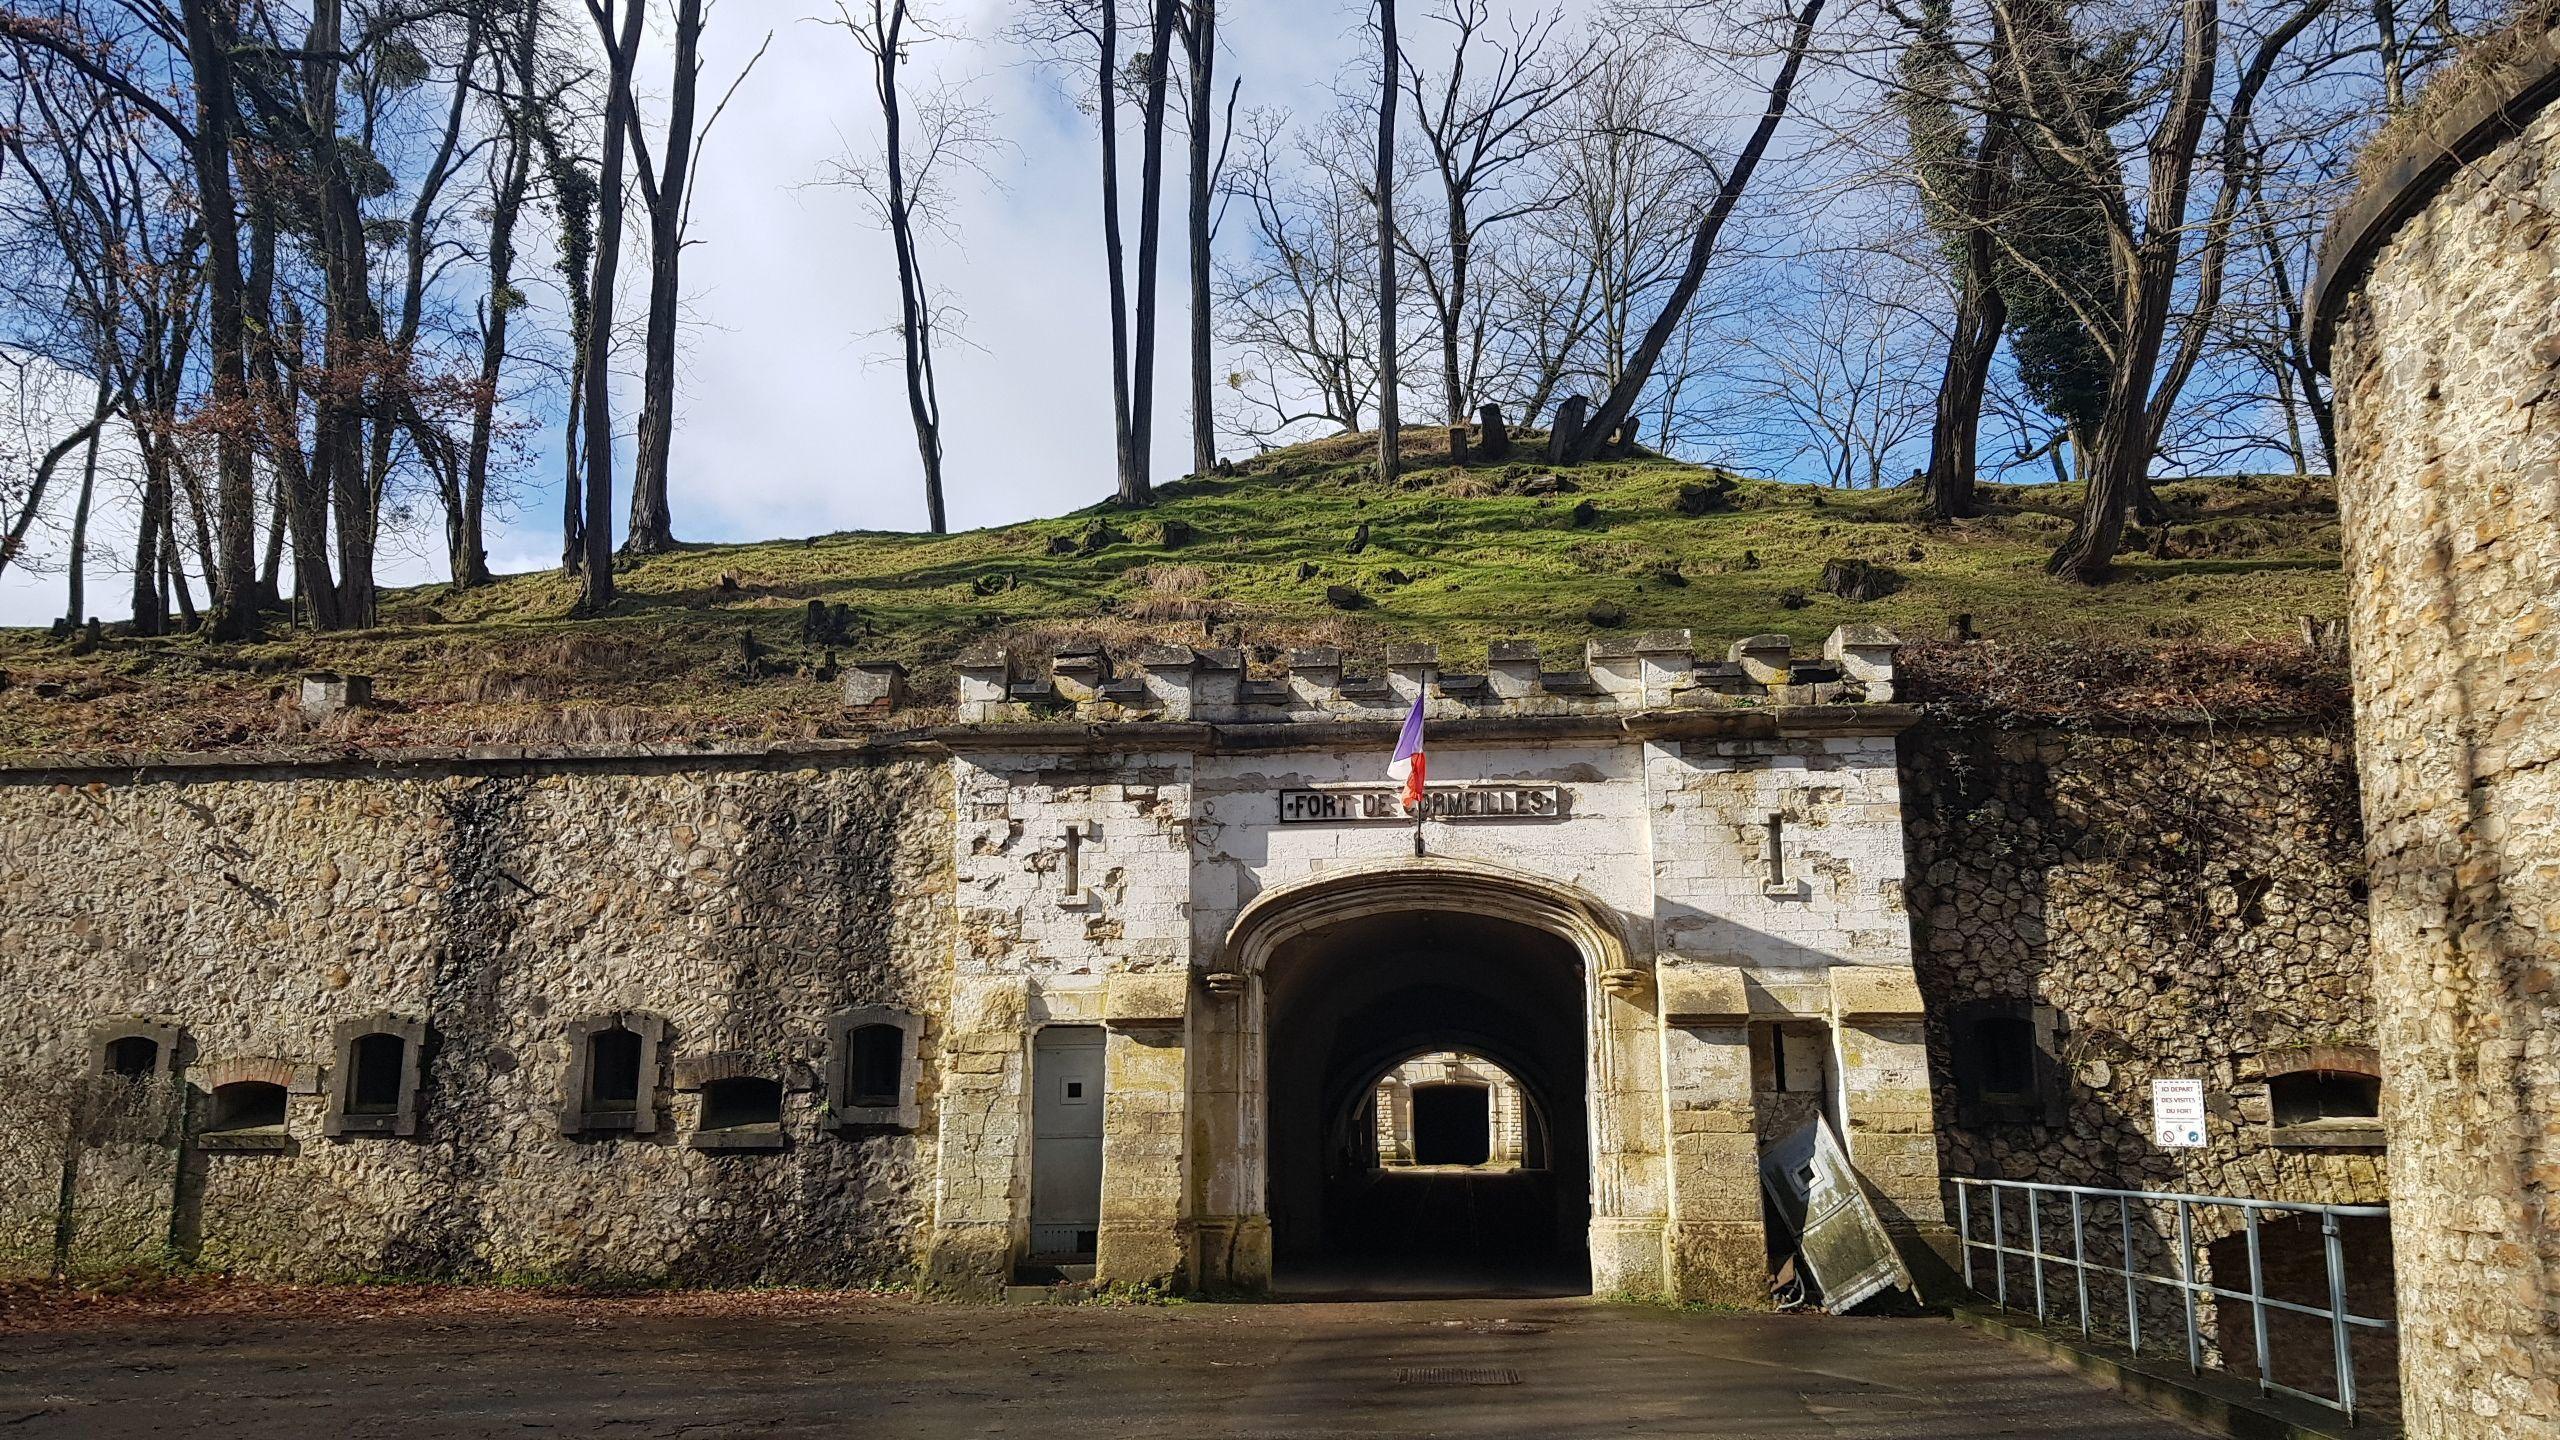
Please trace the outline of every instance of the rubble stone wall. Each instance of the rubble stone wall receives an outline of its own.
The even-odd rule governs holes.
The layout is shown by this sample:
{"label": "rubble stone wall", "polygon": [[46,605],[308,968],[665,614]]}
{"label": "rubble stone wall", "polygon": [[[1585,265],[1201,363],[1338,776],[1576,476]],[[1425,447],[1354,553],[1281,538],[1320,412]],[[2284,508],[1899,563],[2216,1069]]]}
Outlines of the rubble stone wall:
{"label": "rubble stone wall", "polygon": [[[733,765],[466,767],[392,773],[308,768],[212,777],[173,772],[73,784],[18,778],[0,784],[0,1098],[0,1271],[45,1271],[65,1241],[74,1271],[188,1260],[268,1276],[584,1276],[738,1282],[888,1279],[912,1269],[929,1223],[935,1071],[927,1032],[923,1123],[912,1131],[824,1132],[815,1081],[829,1012],[874,1003],[936,1016],[949,992],[947,772],[939,763],[902,760],[802,769]],[[226,1152],[177,1147],[165,1114],[129,1115],[186,1095],[97,1097],[130,1081],[87,1082],[91,1025],[119,1017],[156,1017],[181,1027],[188,1074],[244,1057],[278,1058],[314,1076],[289,1097],[285,1149]],[[558,1121],[570,1021],[619,1010],[663,1017],[655,1133],[596,1140],[565,1136]],[[322,1136],[333,1025],[385,1011],[431,1024],[417,1137]],[[753,1071],[786,1080],[783,1151],[722,1153],[686,1145],[700,1095],[672,1090],[674,1065],[711,1051],[740,1051]]]}
{"label": "rubble stone wall", "polygon": [[[2269,1073],[2315,1062],[2369,1064],[2373,1039],[2362,840],[2351,739],[2319,730],[2190,726],[2105,730],[1928,725],[1903,737],[1915,961],[1927,1005],[1936,1126],[1945,1174],[2104,1188],[2354,1205],[2390,1202],[2380,1130],[2314,1135],[2276,1125]],[[2030,1105],[1991,1109],[1966,1093],[1970,1015],[2022,1010],[2038,1030],[2037,1090]],[[2128,1232],[2141,1269],[2178,1274],[2176,1207],[2089,1199],[2082,1205],[2088,1258],[2118,1264]],[[2319,1223],[2266,1225],[2261,1245],[2270,1295],[2303,1305],[2328,1303]],[[2359,1314],[2390,1315],[2392,1245],[2379,1221],[2350,1218],[2342,1269]],[[2193,1206],[2189,1218],[2198,1274],[2235,1289],[2246,1284],[2244,1211]],[[2153,1136],[2152,1081],[2201,1079],[2207,1107],[2203,1146],[2164,1148]],[[2279,1371],[2301,1386],[2336,1394],[2327,1326],[2279,1327],[2273,1347]],[[2197,1314],[2208,1359],[2247,1370],[2249,1311],[2205,1302]],[[2144,1347],[2184,1357],[2185,1308],[2167,1287],[2139,1288]],[[2358,1334],[2355,1361],[2365,1408],[2388,1414],[2396,1359],[2388,1336]],[[2127,1337],[2121,1285],[2091,1286],[2090,1317],[2102,1336]],[[2036,1203],[2046,1251],[2070,1253],[2070,1202],[2050,1194]],[[2067,1268],[2047,1267],[2047,1297],[2061,1323],[2076,1323],[2077,1289]],[[2029,1233],[2025,1196],[2002,1198],[2005,1241],[2019,1246]],[[1985,1191],[1969,1195],[1971,1236],[1994,1238]],[[2008,1294],[2021,1305],[2035,1292],[2030,1267],[2008,1263]],[[1995,1291],[1988,1254],[1976,1255],[1975,1287]]]}
{"label": "rubble stone wall", "polygon": [[[2362,842],[2351,741],[2342,734],[2182,728],[2127,732],[1939,725],[1904,737],[1904,787],[1916,963],[1927,1004],[1941,1152],[1948,1175],[2363,1205],[2387,1199],[2379,1151],[2283,1148],[2273,1134],[2265,1057],[2312,1046],[2371,1046]],[[2021,1001],[2053,1010],[2060,1121],[1969,1118],[1956,1071],[1956,1021],[1970,1002]],[[2150,1081],[2160,1077],[2205,1081],[2207,1145],[2163,1149],[2152,1140]]]}

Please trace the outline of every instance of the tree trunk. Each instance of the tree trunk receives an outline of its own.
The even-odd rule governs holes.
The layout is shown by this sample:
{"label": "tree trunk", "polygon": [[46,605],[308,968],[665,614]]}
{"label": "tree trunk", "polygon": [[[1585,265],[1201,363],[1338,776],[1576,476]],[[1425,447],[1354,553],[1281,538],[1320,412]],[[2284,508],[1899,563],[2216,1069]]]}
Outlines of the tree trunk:
{"label": "tree trunk", "polygon": [[375,622],[374,556],[378,519],[372,474],[365,461],[366,420],[363,375],[382,336],[372,306],[368,251],[361,212],[337,137],[338,94],[342,77],[340,0],[315,0],[305,49],[303,87],[315,154],[325,302],[323,383],[315,393],[314,450],[325,457],[338,553],[337,627],[366,628]]}
{"label": "tree trunk", "polygon": [[627,119],[633,109],[632,74],[642,32],[643,0],[625,0],[619,36],[614,33],[609,0],[588,0],[589,8],[610,54],[610,75],[597,198],[595,252],[583,372],[585,492],[583,510],[583,571],[579,610],[590,615],[602,614],[614,599],[610,516],[613,512],[613,449],[609,363],[613,325],[614,287],[623,227],[623,176]]}
{"label": "tree trunk", "polygon": [[67,572],[66,621],[76,628],[86,620],[85,577],[88,528],[95,491],[99,434],[93,431],[87,445],[83,466],[82,480],[68,543]]}
{"label": "tree trunk", "polygon": [[285,542],[287,509],[281,475],[272,475],[269,490],[269,513],[266,540],[259,576],[259,603],[262,609],[278,608],[281,602],[280,574]]}
{"label": "tree trunk", "polygon": [[247,397],[247,329],[243,312],[238,219],[230,173],[231,130],[238,112],[232,84],[230,36],[217,22],[214,0],[181,0],[196,110],[191,159],[207,244],[211,386],[215,412],[222,417],[216,433],[222,571],[216,580],[215,638],[233,640],[253,636],[258,624],[253,588],[255,570],[254,479],[251,438],[241,432]]}
{"label": "tree trunk", "polygon": [[[338,624],[337,590],[328,556],[328,455],[315,449],[307,461],[298,443],[277,443],[269,447],[284,498],[294,563],[296,594],[305,622],[317,629],[335,629]],[[277,349],[280,339],[300,335],[299,315],[288,305],[288,335],[282,338],[272,328],[261,335],[257,350],[261,394],[269,421],[282,435],[291,435],[300,404],[285,376]],[[261,316],[275,313],[274,262],[277,237],[273,212],[263,207],[253,213],[251,291]]]}
{"label": "tree trunk", "polygon": [[1450,241],[1450,276],[1440,335],[1441,363],[1445,410],[1453,424],[1465,423],[1468,397],[1460,369],[1461,330],[1465,321],[1472,243],[1471,222],[1465,195],[1458,187],[1444,185]]}
{"label": "tree trunk", "polygon": [[1149,481],[1135,451],[1129,372],[1129,338],[1124,248],[1119,205],[1117,113],[1117,5],[1101,4],[1097,81],[1104,237],[1108,277],[1117,498],[1124,504],[1141,504],[1148,498]]}
{"label": "tree trunk", "polygon": [[896,72],[902,56],[900,36],[907,14],[905,0],[894,0],[875,57],[875,86],[884,121],[883,151],[888,189],[887,207],[901,289],[901,327],[904,373],[911,419],[922,466],[929,532],[947,533],[941,466],[938,403],[932,384],[930,350],[931,303],[920,274],[902,152],[902,109]]}
{"label": "tree trunk", "polygon": [[[456,588],[473,588],[491,583],[484,539],[487,483],[493,441],[494,415],[507,352],[513,293],[514,231],[529,180],[532,147],[529,118],[517,114],[510,119],[509,147],[497,193],[493,198],[488,250],[489,285],[483,326],[478,389],[473,398],[472,421],[464,462],[459,513],[450,529],[449,572]],[[529,15],[518,43],[516,76],[528,79],[534,26]],[[528,89],[520,90],[515,105],[526,106],[538,103]]]}
{"label": "tree trunk", "polygon": [[1998,217],[2006,157],[2006,126],[1995,117],[1986,116],[1966,182],[1964,267],[1935,414],[1930,455],[1923,485],[1923,515],[1933,521],[1969,517],[1977,513],[1977,469],[1980,417],[1987,379],[2006,324],[2007,302],[1997,285],[1993,226]]}
{"label": "tree trunk", "polygon": [[192,632],[201,622],[185,572],[181,549],[175,532],[174,505],[163,516],[161,555],[168,590],[174,593],[183,628]]}
{"label": "tree trunk", "polygon": [[1164,130],[1171,44],[1176,0],[1155,0],[1143,102],[1140,212],[1131,379],[1130,474],[1123,476],[1123,499],[1133,503],[1152,503],[1151,452],[1158,286],[1157,273],[1162,210]]}
{"label": "tree trunk", "polygon": [[1394,139],[1398,89],[1397,70],[1399,51],[1394,0],[1378,0],[1382,67],[1374,178],[1379,275],[1378,388],[1378,479],[1393,482],[1399,471],[1398,349],[1395,240],[1393,220]]}
{"label": "tree trunk", "polygon": [[2142,236],[2123,284],[2126,322],[2091,458],[2089,482],[2079,523],[2046,563],[2051,573],[2092,585],[2106,579],[2120,546],[2129,508],[2147,494],[2147,469],[2157,439],[2152,407],[2153,387],[2177,277],[2188,195],[2200,137],[2212,105],[2219,40],[2217,0],[2183,0],[2182,55],[2177,91],[2148,149],[2149,191]]}
{"label": "tree trunk", "polygon": [[[669,506],[669,460],[675,395],[681,228],[694,137],[699,39],[703,26],[702,0],[678,0],[669,118],[663,172],[648,192],[651,226],[651,282],[645,346],[643,400],[628,533],[623,548],[629,554],[663,553],[676,548]],[[636,107],[627,117],[636,126]]]}
{"label": "tree trunk", "polygon": [[1633,410],[1671,338],[1678,333],[1717,247],[1721,232],[1747,187],[1786,112],[1794,85],[1826,0],[1801,0],[1781,67],[1768,92],[1763,115],[1741,149],[1694,232],[1687,260],[1679,279],[1601,403],[1568,459],[1574,462],[1587,461]]}
{"label": "tree trunk", "polygon": [[137,521],[132,570],[132,631],[138,635],[156,636],[167,632],[167,615],[160,548],[166,530],[165,515],[169,504],[170,486],[165,455],[157,444],[146,442],[144,459],[145,481]]}
{"label": "tree trunk", "polygon": [[1189,256],[1189,311],[1193,474],[1208,474],[1216,467],[1217,453],[1212,374],[1211,203],[1214,165],[1210,109],[1214,103],[1214,67],[1216,35],[1216,0],[1191,0],[1188,32],[1191,126],[1189,141],[1189,202],[1186,234]]}

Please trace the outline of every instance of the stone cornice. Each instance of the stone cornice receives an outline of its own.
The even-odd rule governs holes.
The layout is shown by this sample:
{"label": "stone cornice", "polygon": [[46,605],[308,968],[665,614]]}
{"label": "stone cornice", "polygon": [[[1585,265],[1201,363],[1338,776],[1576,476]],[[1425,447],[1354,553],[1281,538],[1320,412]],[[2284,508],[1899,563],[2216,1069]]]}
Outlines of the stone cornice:
{"label": "stone cornice", "polygon": [[2433,118],[2401,135],[2387,135],[2363,157],[2372,173],[2331,223],[2305,311],[2306,338],[2317,361],[2325,370],[2337,315],[2348,294],[2363,283],[2376,256],[2404,224],[2423,210],[2458,172],[2519,133],[2560,95],[2560,29],[2524,41],[2514,54],[2437,82],[2456,91]]}
{"label": "stone cornice", "polygon": [[[514,746],[428,747],[335,753],[284,751],[0,763],[0,786],[272,778],[516,774],[569,770],[635,771],[796,769],[913,755],[1044,752],[1099,753],[1131,752],[1250,753],[1367,747],[1385,750],[1398,734],[1399,722],[1380,720],[1304,720],[1261,723],[1146,721],[955,724],[890,731],[859,739],[601,746]],[[1922,708],[1906,704],[1836,704],[1745,709],[1666,709],[1607,714],[1457,718],[1432,723],[1431,738],[1441,745],[1629,739],[1774,739],[1896,735],[1920,721]]]}

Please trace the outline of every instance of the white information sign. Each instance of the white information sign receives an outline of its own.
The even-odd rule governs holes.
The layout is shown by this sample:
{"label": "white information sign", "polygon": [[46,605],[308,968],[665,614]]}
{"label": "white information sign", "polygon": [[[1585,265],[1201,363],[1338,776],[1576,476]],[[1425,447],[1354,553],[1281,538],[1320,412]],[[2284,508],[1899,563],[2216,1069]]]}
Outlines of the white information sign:
{"label": "white information sign", "polygon": [[2154,1142],[2164,1148],[2201,1148],[2206,1142],[2203,1081],[2195,1079],[2157,1079],[2152,1082]]}

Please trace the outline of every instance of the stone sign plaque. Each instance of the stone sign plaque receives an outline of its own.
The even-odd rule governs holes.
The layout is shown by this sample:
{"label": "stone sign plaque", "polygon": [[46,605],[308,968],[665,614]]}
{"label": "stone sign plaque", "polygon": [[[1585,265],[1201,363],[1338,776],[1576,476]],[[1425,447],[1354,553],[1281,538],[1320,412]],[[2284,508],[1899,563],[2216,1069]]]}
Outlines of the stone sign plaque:
{"label": "stone sign plaque", "polygon": [[[1564,811],[1565,797],[1562,785],[1435,785],[1425,791],[1423,806],[1425,818],[1450,821],[1559,819]],[[1401,807],[1398,786],[1380,785],[1278,791],[1279,820],[1283,823],[1332,823],[1410,821],[1412,817]]]}

